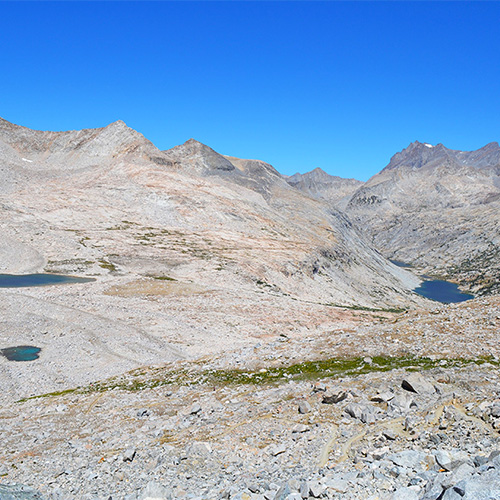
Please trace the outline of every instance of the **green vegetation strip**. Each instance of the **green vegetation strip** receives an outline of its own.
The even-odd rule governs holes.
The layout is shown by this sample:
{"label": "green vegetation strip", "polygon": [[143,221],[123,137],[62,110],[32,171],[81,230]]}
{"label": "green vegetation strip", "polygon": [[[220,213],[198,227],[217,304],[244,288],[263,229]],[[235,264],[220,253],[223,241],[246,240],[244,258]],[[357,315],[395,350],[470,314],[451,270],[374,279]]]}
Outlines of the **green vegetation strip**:
{"label": "green vegetation strip", "polygon": [[500,361],[490,357],[483,357],[474,359],[458,358],[449,358],[435,359],[411,356],[393,357],[376,356],[372,358],[334,358],[311,361],[286,366],[270,367],[254,371],[233,369],[207,370],[186,369],[172,370],[165,368],[139,369],[131,372],[124,376],[113,378],[81,387],[29,397],[18,401],[71,394],[85,394],[105,392],[113,390],[138,391],[168,385],[203,385],[216,386],[239,385],[271,385],[291,381],[314,380],[328,378],[355,376],[375,372],[387,372],[392,370],[404,368],[409,371],[421,371],[436,368],[458,368],[473,365],[479,366],[486,364],[495,367],[500,366]]}

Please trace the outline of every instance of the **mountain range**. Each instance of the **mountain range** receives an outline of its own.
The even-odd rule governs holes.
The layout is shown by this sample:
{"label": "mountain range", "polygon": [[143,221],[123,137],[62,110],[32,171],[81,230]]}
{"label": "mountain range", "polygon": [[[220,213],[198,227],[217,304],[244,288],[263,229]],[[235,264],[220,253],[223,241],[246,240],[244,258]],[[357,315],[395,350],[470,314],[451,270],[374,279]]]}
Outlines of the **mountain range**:
{"label": "mountain range", "polygon": [[[494,142],[472,153],[416,142],[393,157],[388,166],[366,183],[332,176],[319,169],[287,177],[265,162],[224,155],[193,139],[164,152],[120,120],[100,129],[60,132],[34,131],[0,119],[0,416],[4,446],[0,455],[1,499],[48,499],[126,498],[132,500],[184,498],[379,498],[473,498],[498,491],[498,402],[499,262],[499,146]],[[451,278],[484,297],[450,305],[433,302],[413,292],[425,274]],[[71,284],[4,289],[5,272],[10,283],[20,274],[46,272],[86,277]]]}
{"label": "mountain range", "polygon": [[[357,228],[361,230],[369,241],[388,258],[411,264],[424,273],[457,281],[464,287],[481,295],[499,290],[500,232],[500,147],[495,141],[475,151],[466,152],[449,149],[441,144],[434,146],[416,141],[392,157],[388,165],[365,183],[342,185],[343,180],[324,173],[319,179],[316,170],[300,176],[301,183],[296,183],[293,175],[289,180],[292,184],[307,193],[328,201],[332,205],[342,209]],[[341,193],[340,197],[331,196],[331,191]]]}
{"label": "mountain range", "polygon": [[[0,309],[5,320],[0,330],[0,339],[4,345],[39,345],[44,353],[35,379],[26,375],[37,391],[90,382],[98,372],[100,379],[142,365],[201,355],[252,343],[276,335],[295,335],[326,331],[354,318],[350,311],[366,308],[379,310],[410,307],[427,303],[412,291],[420,282],[418,277],[392,264],[366,242],[365,238],[342,212],[324,199],[317,199],[294,187],[268,163],[222,155],[192,139],[165,152],[158,149],[141,134],[118,121],[103,128],[63,132],[36,131],[1,120],[0,125],[0,261],[2,273],[58,272],[97,278],[92,284],[1,291]],[[5,386],[20,396],[34,390],[23,376],[25,365],[6,364]],[[40,337],[39,329],[50,333]]]}

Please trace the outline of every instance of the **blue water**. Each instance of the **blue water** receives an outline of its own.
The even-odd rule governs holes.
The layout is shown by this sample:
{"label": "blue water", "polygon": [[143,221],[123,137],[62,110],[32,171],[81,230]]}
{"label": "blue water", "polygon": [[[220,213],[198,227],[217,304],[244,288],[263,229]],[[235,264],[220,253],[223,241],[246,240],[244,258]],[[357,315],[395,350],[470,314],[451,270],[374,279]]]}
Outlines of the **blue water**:
{"label": "blue water", "polygon": [[73,283],[86,283],[96,280],[92,278],[84,278],[53,274],[36,274],[18,275],[0,274],[0,288],[21,287],[43,286],[50,285]]}
{"label": "blue water", "polygon": [[[466,301],[475,297],[473,295],[461,292],[456,284],[442,280],[434,280],[428,276],[422,275],[421,278],[425,279],[420,286],[414,289],[415,292],[429,299],[444,303],[454,303]],[[411,265],[401,261],[393,260],[389,260],[396,266],[404,268],[411,268]]]}
{"label": "blue water", "polygon": [[28,361],[32,361],[39,358],[40,348],[33,346],[15,346],[17,347],[12,347],[0,349],[0,353],[4,356],[10,361],[16,361],[21,362]]}
{"label": "blue water", "polygon": [[415,292],[427,298],[444,303],[454,303],[461,302],[472,299],[474,296],[470,294],[464,293],[459,290],[457,285],[443,280],[428,280],[430,281],[425,281],[418,287],[414,289]]}

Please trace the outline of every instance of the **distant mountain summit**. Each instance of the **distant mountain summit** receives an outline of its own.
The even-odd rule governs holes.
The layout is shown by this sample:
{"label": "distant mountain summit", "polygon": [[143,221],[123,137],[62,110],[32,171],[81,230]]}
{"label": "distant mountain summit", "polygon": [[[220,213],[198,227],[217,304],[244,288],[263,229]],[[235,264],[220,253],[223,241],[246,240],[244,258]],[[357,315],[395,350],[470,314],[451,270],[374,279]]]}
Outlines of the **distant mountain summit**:
{"label": "distant mountain summit", "polygon": [[287,178],[287,182],[298,189],[314,197],[324,199],[342,209],[352,194],[364,183],[355,179],[347,179],[340,177],[331,175],[327,173],[320,168],[317,168],[304,174],[297,173]]}
{"label": "distant mountain summit", "polygon": [[417,168],[421,168],[425,167],[432,168],[445,165],[459,167],[464,166],[477,168],[500,167],[500,147],[498,142],[492,142],[477,150],[473,151],[460,151],[447,148],[442,144],[433,145],[426,143],[415,141],[406,148],[392,157],[389,164],[383,170],[392,170],[400,167]]}
{"label": "distant mountain summit", "polygon": [[178,161],[182,159],[183,163],[188,164],[199,172],[208,172],[216,170],[229,172],[235,169],[234,165],[223,156],[216,152],[211,148],[192,138],[182,144],[164,152],[166,157]]}
{"label": "distant mountain summit", "polygon": [[3,155],[8,155],[12,161],[34,163],[40,166],[60,167],[67,170],[77,163],[79,167],[94,165],[104,161],[110,162],[118,157],[130,154],[143,155],[147,157],[158,152],[157,148],[141,134],[126,125],[123,121],[119,120],[101,128],[59,132],[34,130],[13,124],[0,118],[0,150]]}

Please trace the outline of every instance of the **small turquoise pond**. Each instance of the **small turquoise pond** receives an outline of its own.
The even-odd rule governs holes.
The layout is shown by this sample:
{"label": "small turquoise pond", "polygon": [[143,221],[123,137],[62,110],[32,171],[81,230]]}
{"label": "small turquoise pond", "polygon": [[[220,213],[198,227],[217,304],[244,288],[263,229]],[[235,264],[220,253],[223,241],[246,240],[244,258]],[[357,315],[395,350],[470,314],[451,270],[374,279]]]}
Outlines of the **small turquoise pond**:
{"label": "small turquoise pond", "polygon": [[85,283],[95,281],[93,278],[84,278],[62,275],[42,273],[44,274],[11,275],[9,274],[0,274],[0,288],[25,287],[42,286],[62,284],[81,283]]}
{"label": "small turquoise pond", "polygon": [[415,292],[427,298],[444,303],[454,303],[466,301],[475,297],[473,295],[461,292],[456,284],[442,280],[428,280],[430,281],[425,281],[418,287],[414,289]]}
{"label": "small turquoise pond", "polygon": [[33,346],[15,346],[17,347],[12,347],[0,349],[0,354],[6,357],[10,361],[16,361],[20,362],[27,361],[32,361],[39,358],[40,348]]}

